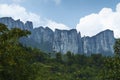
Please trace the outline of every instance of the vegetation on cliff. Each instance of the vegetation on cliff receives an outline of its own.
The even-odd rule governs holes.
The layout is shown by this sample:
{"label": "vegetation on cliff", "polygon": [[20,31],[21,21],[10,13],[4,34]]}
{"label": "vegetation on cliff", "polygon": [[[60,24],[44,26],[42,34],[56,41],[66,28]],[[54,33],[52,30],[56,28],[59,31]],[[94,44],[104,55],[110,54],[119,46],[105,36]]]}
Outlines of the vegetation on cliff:
{"label": "vegetation on cliff", "polygon": [[17,28],[9,29],[4,24],[0,24],[0,80],[119,80],[120,78],[120,39],[116,40],[115,46],[114,47],[115,51],[115,55],[113,56],[103,56],[100,54],[93,54],[89,56],[87,56],[84,54],[74,54],[70,52],[65,53],[67,54],[55,53],[45,53],[41,51],[38,49],[27,47],[26,47],[19,43],[19,39],[22,37],[26,36],[31,33],[30,32],[26,30],[22,30]]}

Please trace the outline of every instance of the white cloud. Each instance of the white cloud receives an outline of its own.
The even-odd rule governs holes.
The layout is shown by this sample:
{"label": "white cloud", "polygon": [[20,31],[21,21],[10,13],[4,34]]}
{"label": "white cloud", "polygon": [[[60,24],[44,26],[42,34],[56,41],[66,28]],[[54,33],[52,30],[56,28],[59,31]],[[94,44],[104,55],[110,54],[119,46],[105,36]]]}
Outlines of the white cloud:
{"label": "white cloud", "polygon": [[13,3],[17,3],[24,2],[26,0],[12,0]]}
{"label": "white cloud", "polygon": [[65,25],[61,23],[57,23],[57,22],[51,20],[47,20],[47,22],[46,26],[48,26],[54,31],[56,29],[58,29],[65,30],[63,29],[68,30],[71,29]]}
{"label": "white cloud", "polygon": [[59,5],[61,2],[61,0],[40,0],[47,3],[52,2],[53,2],[57,5]]}
{"label": "white cloud", "polygon": [[8,4],[13,3],[18,3],[16,4],[22,3],[28,0],[6,0],[8,1],[4,0],[0,0],[0,3],[10,3]]}
{"label": "white cloud", "polygon": [[16,19],[20,19],[24,22],[29,21],[27,20],[33,21],[35,27],[36,26],[40,24],[40,18],[41,20],[40,16],[34,13],[30,12],[28,12],[25,8],[18,5],[12,4],[13,5],[4,4],[0,4],[0,17],[7,17],[5,16],[10,17],[11,17],[15,19],[16,21]]}
{"label": "white cloud", "polygon": [[57,5],[61,3],[61,0],[53,0]]}
{"label": "white cloud", "polygon": [[28,21],[32,21],[35,28],[36,27],[43,26],[47,26],[51,28],[53,31],[55,28],[60,29],[68,29],[68,27],[66,25],[59,23],[56,22],[48,19],[44,19],[42,18],[38,15],[34,13],[28,11],[23,7],[19,5],[13,4],[10,5],[6,4],[0,4],[0,17],[11,17],[16,20],[19,19],[24,22]]}
{"label": "white cloud", "polygon": [[120,28],[120,2],[116,7],[116,11],[112,11],[112,9],[110,8],[104,8],[98,13],[94,13],[86,16],[80,19],[80,22],[77,24],[76,29],[82,33],[82,37],[83,35],[92,36],[103,30],[108,29],[110,29],[114,31],[115,35],[115,37],[120,37],[120,30],[119,32]]}

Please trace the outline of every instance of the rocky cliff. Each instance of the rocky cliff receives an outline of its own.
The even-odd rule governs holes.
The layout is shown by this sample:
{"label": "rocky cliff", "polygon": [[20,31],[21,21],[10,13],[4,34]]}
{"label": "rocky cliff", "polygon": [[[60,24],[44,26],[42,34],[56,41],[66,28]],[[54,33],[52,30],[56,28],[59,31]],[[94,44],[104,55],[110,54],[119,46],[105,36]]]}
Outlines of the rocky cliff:
{"label": "rocky cliff", "polygon": [[2,17],[4,18],[0,18],[0,23],[3,23],[9,27],[7,28],[15,28],[16,27],[21,29],[32,30],[33,29],[33,25],[32,22],[28,21],[24,24],[22,21],[19,20],[21,19],[15,20],[10,17]]}
{"label": "rocky cliff", "polygon": [[113,47],[115,40],[113,31],[109,30],[104,30],[106,31],[103,31],[92,37],[83,37],[82,40],[83,53],[88,53],[86,54],[93,53],[99,53],[107,55],[110,55],[114,53]]}
{"label": "rocky cliff", "polygon": [[73,53],[79,53],[79,45],[81,45],[81,40],[80,33],[78,34],[76,30],[77,29],[65,30],[60,30],[56,29],[54,33],[54,38],[53,47],[54,51],[59,52],[66,53],[67,51],[71,51]]}
{"label": "rocky cliff", "polygon": [[36,28],[32,30],[32,35],[31,33],[30,39],[35,40],[33,41],[39,43],[35,45],[38,45],[39,48],[43,50],[48,52],[52,52],[53,51],[52,47],[53,45],[53,43],[54,39],[53,41],[54,37],[54,32],[50,29],[48,27],[44,28],[42,27],[38,27],[40,28]]}
{"label": "rocky cliff", "polygon": [[33,30],[33,26],[32,22],[28,21],[25,23],[19,20],[15,20],[10,17],[2,17],[4,18],[0,18],[0,23],[4,23],[5,24],[10,28],[18,27],[18,28],[30,30],[32,34],[27,38],[22,38],[20,41],[25,45],[34,47],[39,48],[44,51],[49,52],[59,52],[66,53],[67,51],[71,51],[73,53],[84,53],[88,54],[95,53],[101,53],[105,55],[110,55],[114,53],[113,47],[115,40],[113,32],[114,31],[108,30],[103,31],[92,37],[83,37],[82,39],[80,33],[77,33],[76,29],[66,30],[60,30],[56,29],[54,32],[50,29],[48,27],[44,28],[43,27],[35,28]]}

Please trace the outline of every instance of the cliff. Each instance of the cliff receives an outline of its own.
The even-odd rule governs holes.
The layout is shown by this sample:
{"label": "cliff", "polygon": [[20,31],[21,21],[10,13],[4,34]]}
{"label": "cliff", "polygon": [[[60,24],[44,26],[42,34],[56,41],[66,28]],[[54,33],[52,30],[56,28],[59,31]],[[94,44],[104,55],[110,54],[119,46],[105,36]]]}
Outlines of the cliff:
{"label": "cliff", "polygon": [[14,28],[15,27],[23,29],[30,30],[32,34],[27,38],[24,38],[20,39],[20,41],[23,45],[28,46],[30,46],[35,47],[47,52],[56,52],[67,53],[65,52],[69,51],[73,53],[82,53],[89,54],[96,53],[100,53],[104,55],[112,55],[114,52],[113,47],[115,40],[113,31],[109,30],[106,30],[99,33],[92,37],[82,37],[81,39],[81,34],[76,31],[76,29],[66,30],[59,30],[57,29],[53,32],[50,28],[46,27],[46,28],[41,27],[37,28],[33,28],[33,26],[32,22],[28,21],[25,23],[19,20],[15,20],[10,17],[2,17],[4,18],[0,18],[0,23],[3,23],[7,25],[9,29],[10,28]]}
{"label": "cliff", "polygon": [[86,54],[93,53],[100,53],[106,55],[110,55],[114,53],[113,46],[115,42],[114,34],[113,31],[109,30],[104,30],[106,31],[103,31],[92,37],[83,37],[82,40],[83,53],[88,53]]}
{"label": "cliff", "polygon": [[81,38],[80,33],[79,35],[75,29],[67,30],[60,30],[56,29],[54,33],[54,38],[53,47],[54,51],[59,52],[66,53],[67,51],[71,51],[73,53],[79,53],[79,45],[81,45]]}

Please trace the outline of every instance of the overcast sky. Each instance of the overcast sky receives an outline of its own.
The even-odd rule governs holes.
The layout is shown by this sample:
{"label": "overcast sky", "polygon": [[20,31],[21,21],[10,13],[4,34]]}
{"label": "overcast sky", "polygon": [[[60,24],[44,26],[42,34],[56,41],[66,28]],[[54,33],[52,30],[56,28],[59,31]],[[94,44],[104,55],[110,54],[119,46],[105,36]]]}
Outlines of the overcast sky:
{"label": "overcast sky", "polygon": [[80,31],[82,36],[86,35],[88,36],[92,36],[96,34],[101,31],[102,31],[106,29],[110,29],[114,31],[116,37],[120,37],[120,0],[0,0],[0,17],[11,17],[15,19],[20,19],[25,22],[26,21],[28,20],[33,22],[35,28],[36,27],[43,26],[47,26],[51,28],[53,31],[55,28],[62,29],[71,29],[73,28],[78,30],[79,31]]}

